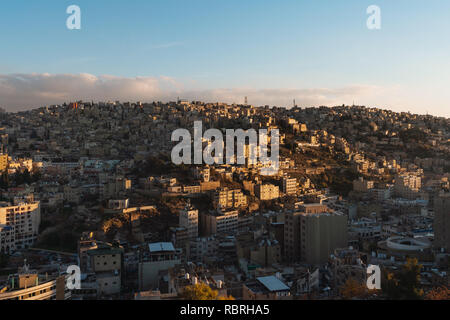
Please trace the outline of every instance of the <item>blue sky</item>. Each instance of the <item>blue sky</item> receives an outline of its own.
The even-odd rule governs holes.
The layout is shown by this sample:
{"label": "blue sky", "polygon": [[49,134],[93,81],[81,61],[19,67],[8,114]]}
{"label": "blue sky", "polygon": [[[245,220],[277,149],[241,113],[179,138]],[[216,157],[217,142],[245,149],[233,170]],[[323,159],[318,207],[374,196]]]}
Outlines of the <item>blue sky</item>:
{"label": "blue sky", "polygon": [[[251,103],[287,105],[295,98],[299,104],[355,103],[406,111],[449,116],[450,55],[450,1],[446,0],[370,0],[313,0],[230,0],[226,1],[206,0],[103,0],[41,1],[17,0],[1,2],[0,9],[0,30],[3,46],[0,52],[0,82],[7,91],[3,92],[0,85],[0,105],[9,109],[30,107],[29,104],[56,103],[63,99],[76,98],[78,88],[81,98],[106,98],[112,75],[117,86],[124,80],[130,91],[122,91],[115,98],[169,99],[174,95],[241,102],[246,94]],[[82,15],[82,30],[71,30],[66,29],[66,8],[73,4],[79,5]],[[382,28],[375,31],[366,29],[366,8],[373,3],[381,8]],[[97,78],[87,80],[85,75],[79,82],[88,81],[76,89],[76,80],[68,87],[60,83],[53,89],[48,80],[63,75],[74,75],[87,74]],[[94,83],[103,96],[88,89],[89,83]]]}

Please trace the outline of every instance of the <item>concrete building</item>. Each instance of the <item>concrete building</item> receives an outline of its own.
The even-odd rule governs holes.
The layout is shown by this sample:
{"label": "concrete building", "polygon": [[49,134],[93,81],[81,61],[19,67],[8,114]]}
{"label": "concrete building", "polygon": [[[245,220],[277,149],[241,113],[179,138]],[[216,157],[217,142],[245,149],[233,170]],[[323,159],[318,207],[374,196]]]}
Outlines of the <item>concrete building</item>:
{"label": "concrete building", "polygon": [[216,211],[203,215],[203,235],[208,236],[217,234],[230,233],[236,232],[238,228],[238,211],[235,210],[231,211],[224,211],[217,209]]}
{"label": "concrete building", "polygon": [[329,255],[337,248],[346,247],[348,235],[347,224],[347,216],[339,212],[335,212],[325,205],[315,204],[304,204],[295,211],[287,212],[285,216],[285,230],[284,239],[285,243],[284,250],[286,261],[300,261],[312,265],[325,263],[328,259]]}
{"label": "concrete building", "polygon": [[66,289],[67,274],[55,275],[39,275],[36,271],[28,269],[30,268],[26,264],[23,268],[19,268],[18,274],[10,275],[5,286],[0,285],[0,300],[69,300],[71,297],[71,291]]}
{"label": "concrete building", "polygon": [[287,195],[292,195],[296,194],[297,190],[297,182],[296,178],[289,178],[285,177],[284,179],[283,177],[283,192]]}
{"label": "concrete building", "polygon": [[247,204],[247,198],[242,192],[240,189],[236,189],[232,190],[225,188],[217,192],[214,198],[215,203],[218,208],[228,209],[231,208],[238,208],[242,206],[246,206]]}
{"label": "concrete building", "polygon": [[362,177],[361,177],[358,179],[353,181],[353,190],[357,192],[367,192],[372,189],[374,188],[374,183],[375,182],[366,180]]}
{"label": "concrete building", "polygon": [[148,248],[149,250],[142,253],[138,268],[139,291],[159,288],[158,287],[159,283],[159,274],[161,271],[165,271],[181,263],[179,252],[176,251],[172,243],[168,242],[161,242],[157,243],[151,243]]}
{"label": "concrete building", "polygon": [[217,258],[218,254],[219,244],[219,240],[215,237],[204,237],[189,241],[186,244],[186,260],[194,263],[199,262],[205,263],[207,259]]}
{"label": "concrete building", "polygon": [[267,276],[265,277],[259,277],[255,280],[251,280],[247,282],[243,285],[243,300],[291,300],[290,288],[281,280],[275,276]]}
{"label": "concrete building", "polygon": [[0,203],[0,225],[3,225],[1,233],[5,240],[5,242],[0,244],[0,247],[3,252],[12,252],[18,249],[28,248],[33,245],[38,235],[41,217],[40,210],[40,201],[24,201],[16,201],[15,206],[5,202]]}
{"label": "concrete building", "polygon": [[198,210],[194,209],[189,203],[184,210],[181,211],[179,215],[179,227],[184,228],[187,230],[187,238],[190,239],[196,239],[198,236],[198,229],[199,217]]}
{"label": "concrete building", "polygon": [[100,295],[112,295],[119,294],[121,290],[122,264],[123,258],[123,249],[117,245],[112,245],[104,243],[98,244],[98,248],[87,251],[87,253],[89,260],[88,270],[94,272],[96,276],[97,288],[97,293]]}
{"label": "concrete building", "polygon": [[7,170],[8,166],[8,154],[0,154],[0,172],[5,172]]}
{"label": "concrete building", "polygon": [[394,187],[394,192],[396,196],[408,199],[414,200],[419,196],[419,192],[421,188],[421,178],[419,175],[411,174],[402,174],[396,176]]}
{"label": "concrete building", "polygon": [[271,184],[260,184],[255,186],[255,194],[258,198],[260,200],[271,200],[279,198],[279,187]]}

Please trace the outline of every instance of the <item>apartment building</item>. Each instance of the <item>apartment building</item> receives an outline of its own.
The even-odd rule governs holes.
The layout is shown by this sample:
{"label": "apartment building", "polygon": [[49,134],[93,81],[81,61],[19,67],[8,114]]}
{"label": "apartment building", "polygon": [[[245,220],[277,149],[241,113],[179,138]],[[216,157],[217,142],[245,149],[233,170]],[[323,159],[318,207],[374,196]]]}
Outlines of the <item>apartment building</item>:
{"label": "apartment building", "polygon": [[179,218],[179,227],[184,228],[187,230],[187,238],[190,239],[195,239],[198,237],[198,233],[199,215],[198,210],[194,209],[189,203],[186,207],[186,208],[180,211]]}
{"label": "apartment building", "polygon": [[260,184],[255,186],[254,191],[255,189],[255,195],[257,196],[259,200],[271,200],[279,198],[279,187],[271,184]]}
{"label": "apartment building", "polygon": [[5,172],[8,167],[8,154],[0,154],[0,172]]}
{"label": "apartment building", "polygon": [[217,256],[217,252],[219,247],[219,240],[214,237],[204,237],[189,241],[186,244],[186,261],[199,262],[205,263],[208,258],[214,258]]}
{"label": "apartment building", "polygon": [[221,209],[217,209],[217,211],[203,215],[203,233],[205,236],[209,236],[217,234],[232,233],[237,231],[238,227],[238,211],[234,210],[230,211],[222,211]]}
{"label": "apartment building", "polygon": [[216,193],[214,199],[214,201],[217,207],[220,208],[226,209],[231,208],[238,208],[242,206],[246,206],[247,204],[247,198],[240,189],[236,189],[232,190],[225,188]]}
{"label": "apartment building", "polygon": [[347,216],[339,212],[335,212],[326,205],[316,204],[305,204],[300,206],[298,210],[285,213],[285,230],[284,235],[285,246],[284,248],[286,261],[300,261],[312,265],[325,263],[328,259],[330,254],[337,248],[346,247],[348,239],[347,220]]}
{"label": "apartment building", "polygon": [[2,240],[0,246],[1,250],[4,252],[12,252],[18,249],[23,249],[32,246],[36,240],[38,235],[40,222],[41,218],[40,213],[40,205],[39,201],[26,201],[16,200],[16,205],[11,205],[10,203],[2,202],[0,204],[0,226]]}
{"label": "apartment building", "polygon": [[284,194],[288,195],[292,195],[296,194],[297,190],[297,182],[296,178],[290,178],[286,177],[284,178],[283,179],[283,190]]}
{"label": "apartment building", "polygon": [[148,245],[148,250],[142,253],[138,267],[139,291],[159,288],[158,287],[159,283],[159,272],[167,270],[181,263],[180,257],[180,253],[176,251],[172,243],[168,242],[160,242],[158,243],[152,243]]}
{"label": "apartment building", "polygon": [[113,245],[105,243],[97,243],[98,247],[87,252],[89,264],[87,269],[95,273],[97,286],[97,292],[99,296],[119,294],[121,289],[122,265],[123,249],[118,245]]}
{"label": "apartment building", "polygon": [[367,192],[372,189],[374,188],[374,183],[375,182],[366,180],[362,177],[361,177],[358,179],[353,181],[353,190],[357,192]]}
{"label": "apartment building", "polygon": [[421,186],[421,178],[419,175],[409,174],[404,174],[400,175],[397,175],[395,180],[394,189],[395,195],[402,198],[414,200],[418,197]]}

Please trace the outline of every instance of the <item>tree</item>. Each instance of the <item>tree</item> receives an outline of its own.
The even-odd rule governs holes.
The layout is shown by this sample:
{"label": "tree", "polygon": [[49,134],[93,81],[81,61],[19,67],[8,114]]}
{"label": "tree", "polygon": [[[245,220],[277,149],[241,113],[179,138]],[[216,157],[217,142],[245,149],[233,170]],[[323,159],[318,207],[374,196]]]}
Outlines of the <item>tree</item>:
{"label": "tree", "polygon": [[390,299],[397,300],[416,300],[422,298],[423,294],[423,290],[420,287],[420,271],[423,266],[418,264],[418,260],[415,258],[409,258],[406,263],[403,267],[401,271],[396,274],[392,273],[388,273],[386,279],[384,282],[383,291]]}
{"label": "tree", "polygon": [[340,289],[340,296],[344,299],[350,299],[357,298],[362,299],[367,297],[368,295],[368,290],[365,284],[359,282],[352,278],[348,278],[346,282]]}
{"label": "tree", "polygon": [[425,297],[425,300],[450,300],[450,289],[444,286],[442,287],[435,288],[428,293]]}
{"label": "tree", "polygon": [[214,290],[213,290],[207,285],[203,283],[199,283],[201,284],[191,285],[193,286],[187,286],[184,290],[182,294],[182,298],[185,300],[216,300],[218,296],[218,291]]}
{"label": "tree", "polygon": [[181,295],[182,299],[187,300],[234,300],[233,296],[222,297],[218,297],[219,293],[217,290],[214,290],[209,286],[203,283],[198,284],[185,287]]}
{"label": "tree", "polygon": [[221,300],[223,301],[230,300],[234,300],[236,299],[232,296],[230,295],[228,296],[221,296],[216,300]]}

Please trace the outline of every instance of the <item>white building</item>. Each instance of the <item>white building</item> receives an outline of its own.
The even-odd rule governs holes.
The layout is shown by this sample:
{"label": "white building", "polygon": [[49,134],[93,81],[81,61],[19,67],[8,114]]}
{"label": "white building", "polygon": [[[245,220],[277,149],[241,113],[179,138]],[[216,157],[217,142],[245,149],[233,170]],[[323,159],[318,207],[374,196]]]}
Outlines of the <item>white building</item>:
{"label": "white building", "polygon": [[180,212],[179,219],[179,226],[185,228],[187,231],[187,235],[188,239],[196,239],[198,236],[198,210],[194,209],[190,204],[188,204],[185,209]]}

